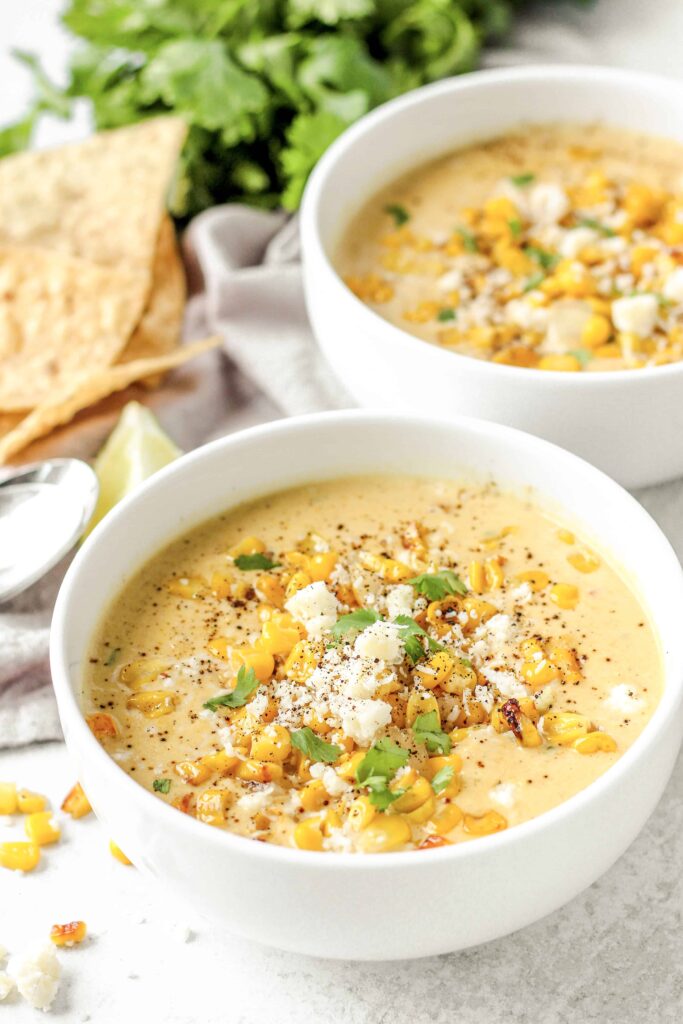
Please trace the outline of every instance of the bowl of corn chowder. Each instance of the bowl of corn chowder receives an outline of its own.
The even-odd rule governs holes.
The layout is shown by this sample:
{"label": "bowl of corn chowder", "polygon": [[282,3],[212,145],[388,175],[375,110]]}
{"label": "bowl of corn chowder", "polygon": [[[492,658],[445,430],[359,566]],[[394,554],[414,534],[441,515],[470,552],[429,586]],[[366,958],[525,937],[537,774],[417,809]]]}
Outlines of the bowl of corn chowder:
{"label": "bowl of corn chowder", "polygon": [[315,336],[334,370],[360,404],[396,409],[472,415],[525,429],[576,451],[629,487],[654,483],[683,473],[683,449],[667,441],[683,426],[683,167],[683,86],[657,77],[597,68],[547,67],[482,72],[417,90],[367,115],[332,146],[313,173],[302,206],[302,240],[307,301]]}
{"label": "bowl of corn chowder", "polygon": [[[158,879],[230,929],[255,940],[314,955],[370,960],[426,955],[464,947],[507,933],[564,904],[606,870],[638,833],[668,779],[681,738],[683,588],[679,564],[661,532],[634,500],[591,466],[545,442],[496,425],[466,420],[448,422],[348,411],[262,426],[208,445],[163,471],[103,521],[77,555],[59,597],[53,624],[51,662],[64,733],[88,797],[115,840],[141,871]],[[419,925],[425,900],[441,908],[429,930]],[[396,900],[397,892],[419,892],[421,901]]]}

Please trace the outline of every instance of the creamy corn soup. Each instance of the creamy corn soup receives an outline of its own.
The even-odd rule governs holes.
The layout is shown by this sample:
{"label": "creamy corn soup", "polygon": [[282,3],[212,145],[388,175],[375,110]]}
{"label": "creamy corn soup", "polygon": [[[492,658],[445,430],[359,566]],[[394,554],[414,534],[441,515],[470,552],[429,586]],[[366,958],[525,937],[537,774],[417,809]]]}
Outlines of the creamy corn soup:
{"label": "creamy corn soup", "polygon": [[547,125],[525,127],[512,134],[452,153],[401,178],[367,203],[350,225],[336,258],[338,269],[356,295],[390,322],[444,349],[513,366],[566,371],[598,371],[659,365],[683,358],[683,145],[602,125]]}
{"label": "creamy corn soup", "polygon": [[247,837],[306,850],[367,852],[436,847],[494,833],[534,817],[583,789],[609,768],[634,741],[653,712],[662,688],[662,667],[656,638],[639,601],[619,573],[575,534],[539,510],[532,501],[485,486],[423,479],[358,477],[302,487],[233,510],[183,536],[152,559],[127,585],[106,615],[92,646],[83,704],[92,731],[121,767],[160,799],[206,823]]}

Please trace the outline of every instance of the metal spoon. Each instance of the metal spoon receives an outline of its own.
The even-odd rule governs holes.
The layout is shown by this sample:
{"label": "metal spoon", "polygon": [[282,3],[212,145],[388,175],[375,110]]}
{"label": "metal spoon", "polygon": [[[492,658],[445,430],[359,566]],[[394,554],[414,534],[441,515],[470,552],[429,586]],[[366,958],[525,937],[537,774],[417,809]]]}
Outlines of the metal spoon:
{"label": "metal spoon", "polygon": [[96,505],[99,487],[95,473],[86,463],[76,459],[62,458],[35,463],[16,471],[9,471],[0,476],[0,601],[5,601],[25,590],[50,570],[76,543],[90,520]]}

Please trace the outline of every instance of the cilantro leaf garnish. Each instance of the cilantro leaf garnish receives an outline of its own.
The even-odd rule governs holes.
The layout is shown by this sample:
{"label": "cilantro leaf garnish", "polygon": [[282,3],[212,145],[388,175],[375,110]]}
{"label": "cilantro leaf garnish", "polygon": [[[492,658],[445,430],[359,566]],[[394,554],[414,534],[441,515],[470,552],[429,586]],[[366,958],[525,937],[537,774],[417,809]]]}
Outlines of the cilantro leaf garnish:
{"label": "cilantro leaf garnish", "polygon": [[540,271],[539,273],[535,274],[528,278],[523,288],[523,292],[525,293],[538,287],[544,280],[546,275]]}
{"label": "cilantro leaf garnish", "polygon": [[412,731],[416,741],[424,743],[429,753],[447,754],[451,752],[451,741],[449,736],[441,730],[438,712],[433,710],[417,716],[412,726]]}
{"label": "cilantro leaf garnish", "polygon": [[525,246],[523,252],[538,263],[543,270],[547,271],[553,268],[559,261],[560,257],[556,254],[536,246]]}
{"label": "cilantro leaf garnish", "polygon": [[165,794],[169,793],[171,785],[171,778],[159,778],[153,780],[153,791],[158,792]]}
{"label": "cilantro leaf garnish", "polygon": [[454,321],[457,317],[457,312],[452,308],[448,307],[444,307],[438,311],[437,316],[437,320],[441,322]]}
{"label": "cilantro leaf garnish", "polygon": [[244,706],[252,694],[259,687],[259,682],[252,667],[246,668],[243,664],[239,669],[234,689],[211,699],[204,703],[203,707],[215,711],[220,707],[238,708]]}
{"label": "cilantro leaf garnish", "polygon": [[410,214],[401,204],[389,204],[384,207],[384,212],[391,216],[394,220],[396,227],[401,227],[410,220]]}
{"label": "cilantro leaf garnish", "polygon": [[462,664],[466,667],[471,669],[473,667],[472,662],[469,658],[462,657],[459,659],[461,664]]}
{"label": "cilantro leaf garnish", "polygon": [[239,555],[233,560],[236,567],[242,570],[269,570],[277,567],[282,563],[277,563],[273,561],[266,555],[259,553],[245,554]]}
{"label": "cilantro leaf garnish", "polygon": [[309,727],[303,727],[302,729],[291,732],[290,736],[292,744],[313,762],[322,762],[328,764],[336,762],[342,753],[342,749],[337,745],[328,743],[323,740]]}
{"label": "cilantro leaf garnish", "polygon": [[375,610],[362,608],[342,616],[337,621],[332,629],[332,635],[337,639],[352,631],[360,632],[374,623],[380,620],[381,616]]}
{"label": "cilantro leaf garnish", "polygon": [[452,780],[454,775],[454,769],[452,765],[446,765],[434,775],[431,783],[434,793],[438,794],[444,791],[448,786]]}
{"label": "cilantro leaf garnish", "polygon": [[407,581],[420,593],[427,597],[430,601],[440,600],[451,594],[465,595],[467,591],[465,584],[455,572],[449,569],[445,569],[430,573],[423,573]]}
{"label": "cilantro leaf garnish", "polygon": [[372,804],[380,810],[384,810],[402,794],[402,790],[390,791],[389,784],[398,770],[407,764],[409,757],[409,751],[395,744],[386,737],[374,743],[356,769],[356,780],[359,785],[370,790],[369,797]]}
{"label": "cilantro leaf garnish", "polygon": [[428,643],[428,650],[433,651],[443,650],[443,645],[432,639],[414,619],[406,615],[399,615],[392,621],[400,627],[399,632],[400,638],[403,642],[405,651],[414,664],[426,654],[421,638],[426,638]]}
{"label": "cilantro leaf garnish", "polygon": [[519,174],[510,176],[511,183],[516,186],[521,187],[531,184],[535,179],[535,174],[531,172],[525,172]]}
{"label": "cilantro leaf garnish", "polygon": [[104,667],[111,667],[116,661],[120,653],[121,648],[113,648],[104,663]]}
{"label": "cilantro leaf garnish", "polygon": [[513,237],[513,238],[517,238],[521,235],[522,231],[522,222],[517,218],[512,218],[508,220],[508,226]]}
{"label": "cilantro leaf garnish", "polygon": [[580,363],[583,368],[593,357],[593,353],[586,349],[578,348],[568,351],[568,354],[574,356]]}
{"label": "cilantro leaf garnish", "polygon": [[459,227],[455,229],[462,239],[465,251],[472,253],[478,252],[478,244],[475,235],[464,227]]}
{"label": "cilantro leaf garnish", "polygon": [[578,221],[578,225],[592,229],[602,234],[606,237],[615,237],[616,233],[613,229],[597,220],[586,216]]}

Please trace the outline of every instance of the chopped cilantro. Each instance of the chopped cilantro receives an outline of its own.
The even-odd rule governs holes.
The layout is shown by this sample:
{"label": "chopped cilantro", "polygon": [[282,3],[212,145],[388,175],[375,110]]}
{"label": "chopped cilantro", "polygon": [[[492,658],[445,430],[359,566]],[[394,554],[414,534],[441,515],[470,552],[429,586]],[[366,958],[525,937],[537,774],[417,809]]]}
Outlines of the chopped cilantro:
{"label": "chopped cilantro", "polygon": [[366,788],[370,791],[369,798],[372,804],[380,810],[384,810],[402,794],[402,790],[391,791],[388,784],[394,777],[399,769],[407,764],[410,753],[387,738],[383,738],[371,747],[356,769],[356,781],[362,787]]}
{"label": "chopped cilantro", "polygon": [[451,321],[457,319],[457,314],[454,308],[446,307],[439,310],[437,314],[437,320],[441,322]]}
{"label": "chopped cilantro", "polygon": [[171,784],[171,779],[166,778],[153,779],[153,790],[164,794],[168,794],[170,790]]}
{"label": "chopped cilantro", "polygon": [[120,653],[121,649],[117,647],[112,650],[107,658],[104,663],[105,667],[111,667],[116,661]]}
{"label": "chopped cilantro", "polygon": [[580,363],[583,368],[593,357],[593,353],[586,349],[578,348],[579,349],[570,350],[567,354],[574,356]]}
{"label": "chopped cilantro", "polygon": [[451,741],[449,736],[441,730],[438,712],[434,710],[417,716],[412,727],[413,734],[417,742],[423,742],[430,753],[445,754],[451,753]]}
{"label": "chopped cilantro", "polygon": [[606,237],[615,237],[616,233],[613,229],[597,220],[593,218],[587,217],[579,220],[577,225],[592,229],[602,234]]}
{"label": "chopped cilantro", "polygon": [[406,653],[414,664],[424,656],[425,650],[421,638],[427,638],[429,651],[443,650],[443,645],[432,639],[414,619],[406,615],[399,615],[392,621],[400,627],[399,634],[404,646]]}
{"label": "chopped cilantro", "polygon": [[246,554],[237,556],[234,560],[235,566],[242,570],[269,570],[279,566],[281,564],[272,561],[269,557],[260,553]]}
{"label": "chopped cilantro", "polygon": [[463,240],[464,247],[467,252],[474,253],[478,252],[478,246],[476,238],[470,231],[463,227],[458,227],[456,230]]}
{"label": "chopped cilantro", "polygon": [[512,218],[508,220],[508,226],[513,237],[518,239],[522,232],[522,222],[517,218]]}
{"label": "chopped cilantro", "polygon": [[431,601],[440,600],[451,594],[465,595],[467,591],[465,584],[455,572],[449,569],[445,569],[430,573],[423,573],[407,581],[420,593],[427,597]]}
{"label": "chopped cilantro", "polygon": [[300,750],[310,761],[332,764],[341,756],[342,750],[339,746],[325,742],[308,727],[290,733],[292,745]]}
{"label": "chopped cilantro", "polygon": [[538,287],[544,280],[546,275],[540,271],[539,273],[535,274],[528,278],[523,288],[523,292],[528,292]]}
{"label": "chopped cilantro", "polygon": [[510,180],[513,185],[520,187],[528,185],[535,181],[535,174],[531,172],[525,172],[520,174],[510,176]]}
{"label": "chopped cilantro", "polygon": [[559,256],[556,254],[536,246],[525,246],[523,250],[525,254],[536,261],[543,270],[547,271],[552,269],[559,261]]}
{"label": "chopped cilantro", "polygon": [[384,212],[391,216],[394,220],[396,227],[401,227],[410,220],[410,214],[401,204],[389,204],[384,208]]}
{"label": "chopped cilantro", "polygon": [[473,667],[472,664],[471,660],[467,658],[462,657],[459,659],[460,663],[466,667],[471,669]]}
{"label": "chopped cilantro", "polygon": [[438,794],[444,791],[448,786],[452,780],[454,775],[454,769],[452,765],[446,765],[434,775],[431,783],[434,793]]}
{"label": "chopped cilantro", "polygon": [[234,689],[209,700],[202,707],[215,711],[220,707],[238,708],[244,706],[252,694],[259,687],[259,682],[252,667],[246,668],[243,664],[239,669]]}
{"label": "chopped cilantro", "polygon": [[347,633],[353,631],[359,632],[376,622],[380,620],[380,615],[374,609],[360,609],[340,617],[337,621],[332,630],[333,637],[339,639]]}

